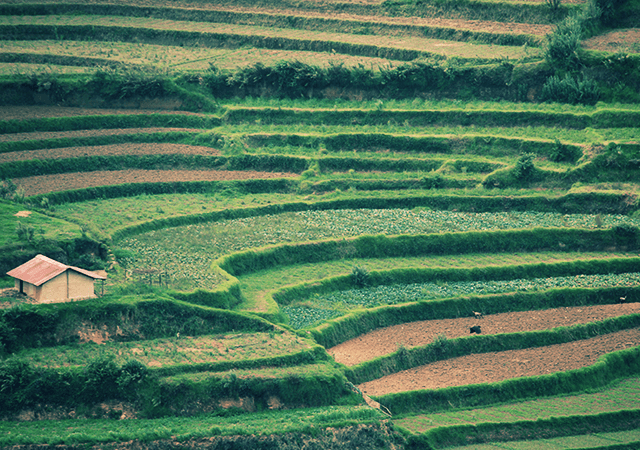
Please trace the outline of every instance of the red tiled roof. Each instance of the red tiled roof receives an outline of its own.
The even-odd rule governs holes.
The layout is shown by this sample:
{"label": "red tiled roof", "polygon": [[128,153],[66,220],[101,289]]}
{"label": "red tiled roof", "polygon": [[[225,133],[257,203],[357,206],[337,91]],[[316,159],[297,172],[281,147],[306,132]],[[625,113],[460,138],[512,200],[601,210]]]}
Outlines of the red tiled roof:
{"label": "red tiled roof", "polygon": [[73,266],[66,265],[42,255],[37,255],[36,257],[18,267],[13,269],[6,274],[36,286],[41,285],[67,270],[72,270],[94,279],[105,279],[107,278],[93,272]]}

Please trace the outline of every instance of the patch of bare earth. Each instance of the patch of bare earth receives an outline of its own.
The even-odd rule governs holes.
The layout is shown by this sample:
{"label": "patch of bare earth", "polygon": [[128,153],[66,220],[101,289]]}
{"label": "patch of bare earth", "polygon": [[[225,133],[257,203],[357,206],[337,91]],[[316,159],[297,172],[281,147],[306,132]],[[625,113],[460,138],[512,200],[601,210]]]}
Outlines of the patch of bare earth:
{"label": "patch of bare earth", "polygon": [[470,317],[451,319],[419,321],[379,329],[343,343],[327,350],[337,361],[350,367],[394,352],[401,346],[408,348],[430,344],[439,334],[451,339],[470,335],[470,327],[480,325],[482,334],[510,333],[549,329],[564,326],[600,321],[608,318],[640,313],[640,303],[627,303],[625,304],[585,306],[548,309],[536,311],[513,312],[487,315],[482,319]]}
{"label": "patch of bare earth", "polygon": [[[419,17],[397,17],[373,15],[362,15],[343,13],[331,13],[331,19],[359,22],[366,22],[375,27],[376,24],[385,24],[457,29],[471,31],[476,31],[503,34],[526,34],[543,36],[553,31],[553,25],[490,21]],[[232,11],[251,13],[311,17],[327,17],[326,13],[313,11],[291,10],[282,9],[274,10],[259,8],[246,8],[234,7]],[[218,7],[212,7],[212,9],[225,11],[230,8]],[[544,1],[542,0],[529,0],[533,1]]]}
{"label": "patch of bare earth", "polygon": [[[367,22],[374,26],[376,23],[448,28],[472,31],[495,33],[524,34],[543,36],[549,33],[554,29],[551,25],[490,21],[451,19],[422,17],[396,17],[376,15],[367,15],[340,13],[333,10],[329,11],[322,11],[322,4],[330,5],[337,2],[314,2],[319,10],[291,9],[277,9],[234,6],[230,7],[222,6],[215,3],[194,2],[188,1],[173,1],[171,6],[177,8],[186,8],[192,10],[208,10],[242,12],[246,13],[310,17],[315,17]],[[108,3],[129,5],[134,4],[138,6],[158,6],[159,2],[155,0],[142,0],[134,2],[130,0],[113,0]],[[364,1],[350,1],[354,4],[379,4],[381,0],[366,0]],[[584,3],[584,0],[563,0],[563,3]],[[532,3],[543,3],[547,0],[523,0]],[[57,0],[45,0],[44,3],[51,2],[57,2]],[[103,3],[105,2],[93,0],[93,3]]]}
{"label": "patch of bare earth", "polygon": [[[280,178],[298,176],[294,173],[275,172],[208,170],[137,170],[97,171],[26,177],[14,180],[16,184],[23,188],[28,196],[60,191],[129,183],[209,181]],[[194,146],[166,143],[129,143],[108,145],[59,148],[4,153],[0,155],[0,163],[29,159],[70,158],[97,155],[106,156],[129,155],[164,154],[219,155],[217,150],[202,146]],[[94,115],[161,114],[195,114],[190,112],[158,110],[81,108],[50,106],[8,106],[0,109],[0,120],[26,120],[36,118],[67,117]],[[131,134],[176,131],[201,131],[181,128],[137,128],[129,129],[82,130],[63,132],[40,132],[0,135],[0,141],[12,141],[99,136],[121,134]]]}
{"label": "patch of bare earth", "polygon": [[204,131],[201,129],[174,128],[167,128],[151,127],[149,128],[135,128],[113,129],[78,130],[70,131],[48,132],[36,132],[14,133],[4,134],[0,135],[0,142],[9,142],[68,138],[78,138],[104,136],[148,134],[175,132],[183,132],[198,133]]}
{"label": "patch of bare earth", "polygon": [[130,183],[149,183],[172,182],[241,180],[252,179],[263,179],[293,177],[298,175],[294,173],[275,172],[241,171],[209,170],[121,170],[117,171],[101,171],[47,175],[21,178],[13,180],[16,184],[24,189],[26,196],[44,194],[52,192]]}
{"label": "patch of bare earth", "polygon": [[582,42],[582,46],[587,49],[611,52],[627,52],[640,53],[640,28],[632,28],[630,29],[618,30],[590,38]]}
{"label": "patch of bare earth", "polygon": [[[420,389],[434,389],[451,386],[499,381],[510,378],[538,375],[581,368],[592,364],[603,354],[640,344],[640,330],[628,330],[582,341],[545,347],[465,356],[418,367],[363,384],[359,386],[366,394],[375,396],[389,393]],[[448,339],[469,336],[471,326],[480,325],[483,334],[511,333],[545,329],[604,320],[608,318],[631,314],[640,313],[640,303],[586,306],[487,315],[482,320],[472,317],[414,322],[376,330],[327,350],[338,362],[351,366],[394,352],[401,346],[408,348],[430,344],[437,335],[445,335]]]}
{"label": "patch of bare earth", "polygon": [[440,388],[502,381],[507,379],[541,375],[578,369],[594,364],[600,356],[619,350],[636,346],[640,343],[640,329],[631,329],[579,341],[536,348],[470,355],[437,362],[404,371],[362,384],[358,386],[367,395],[376,396],[405,391]]}
{"label": "patch of bare earth", "polygon": [[166,143],[128,143],[126,144],[117,144],[94,146],[68,147],[61,148],[0,153],[0,164],[12,161],[37,159],[41,160],[48,159],[73,158],[93,156],[146,155],[169,154],[195,155],[216,156],[220,155],[219,151],[208,147]]}
{"label": "patch of bare earth", "polygon": [[32,105],[28,106],[3,106],[0,110],[0,120],[24,120],[45,118],[58,117],[69,117],[101,115],[121,115],[148,114],[197,115],[196,113],[181,111],[155,110],[143,109],[113,109],[49,106]]}

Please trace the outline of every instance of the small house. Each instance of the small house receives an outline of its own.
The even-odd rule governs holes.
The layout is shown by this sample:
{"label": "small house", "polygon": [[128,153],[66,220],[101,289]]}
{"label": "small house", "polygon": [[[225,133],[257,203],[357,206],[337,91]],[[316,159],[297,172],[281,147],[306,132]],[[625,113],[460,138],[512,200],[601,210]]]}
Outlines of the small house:
{"label": "small house", "polygon": [[6,273],[15,279],[15,287],[18,292],[33,298],[38,302],[42,303],[67,301],[95,297],[94,286],[95,280],[105,280],[106,277],[91,271],[72,266],[66,265],[42,255],[37,255],[33,259]]}

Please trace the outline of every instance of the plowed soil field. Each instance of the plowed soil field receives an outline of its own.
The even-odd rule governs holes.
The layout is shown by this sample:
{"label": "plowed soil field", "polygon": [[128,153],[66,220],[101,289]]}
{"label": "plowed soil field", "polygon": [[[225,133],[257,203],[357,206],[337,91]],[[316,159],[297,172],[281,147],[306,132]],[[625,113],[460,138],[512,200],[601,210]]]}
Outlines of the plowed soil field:
{"label": "plowed soil field", "polygon": [[[294,173],[246,171],[206,170],[136,170],[104,171],[97,170],[88,172],[36,176],[17,178],[12,181],[24,189],[26,197],[51,192],[129,183],[209,181],[257,179],[292,177],[299,175]],[[0,163],[29,159],[45,159],[68,158],[97,155],[105,156],[159,154],[219,155],[219,151],[208,147],[165,143],[137,143],[79,147],[73,147],[0,153]],[[0,109],[0,120],[25,120],[34,118],[65,117],[88,115],[126,114],[168,114],[163,110],[128,110],[75,108],[51,106],[8,106]],[[128,129],[80,130],[76,131],[17,133],[0,135],[0,142],[111,135],[141,132],[150,133],[158,131],[198,131],[198,130],[174,128],[152,128],[148,129]],[[170,112],[174,114],[192,114],[180,112]]]}
{"label": "plowed soil field", "polygon": [[[581,368],[593,364],[602,354],[640,345],[640,330],[632,329],[575,342],[544,347],[465,356],[442,361],[411,369],[360,385],[362,391],[372,396],[417,389],[433,389],[451,386],[500,381],[509,378],[538,375]],[[481,319],[470,317],[464,318],[413,322],[377,330],[329,349],[329,353],[339,362],[351,366],[393,352],[401,345],[409,348],[431,343],[436,336],[443,334],[449,339],[470,335],[470,326],[480,325],[483,334],[523,332],[604,320],[611,317],[640,313],[640,303],[572,307],[488,315]]]}
{"label": "plowed soil field", "polygon": [[26,196],[30,196],[52,192],[129,183],[181,182],[196,181],[215,181],[293,177],[298,175],[292,173],[247,171],[203,170],[125,170],[123,171],[101,171],[48,175],[38,176],[15,179],[15,183],[23,188]]}
{"label": "plowed soil field", "polygon": [[20,160],[74,158],[89,156],[143,155],[164,154],[202,155],[213,156],[220,155],[219,151],[208,147],[166,143],[136,143],[134,144],[117,144],[93,146],[69,147],[61,148],[0,153],[0,164],[7,162]]}

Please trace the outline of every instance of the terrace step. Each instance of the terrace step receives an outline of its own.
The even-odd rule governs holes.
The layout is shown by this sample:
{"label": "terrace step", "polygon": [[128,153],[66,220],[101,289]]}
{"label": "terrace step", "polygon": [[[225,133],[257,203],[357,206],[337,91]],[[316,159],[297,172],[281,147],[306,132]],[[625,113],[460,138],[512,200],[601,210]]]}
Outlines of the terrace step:
{"label": "terrace step", "polygon": [[431,58],[442,59],[455,56],[461,59],[476,61],[507,58],[516,60],[530,58],[529,53],[536,59],[537,49],[533,48],[527,52],[519,46],[498,46],[482,44],[470,45],[454,41],[436,40],[423,37],[372,36],[317,31],[220,24],[205,22],[174,21],[148,18],[127,18],[125,23],[118,16],[0,16],[0,38],[12,40],[55,39],[62,34],[66,39],[117,40],[128,42],[162,43],[166,45],[192,45],[236,48],[247,45],[259,48],[286,49],[306,51],[320,51],[391,59],[401,61],[410,61],[420,58]]}

